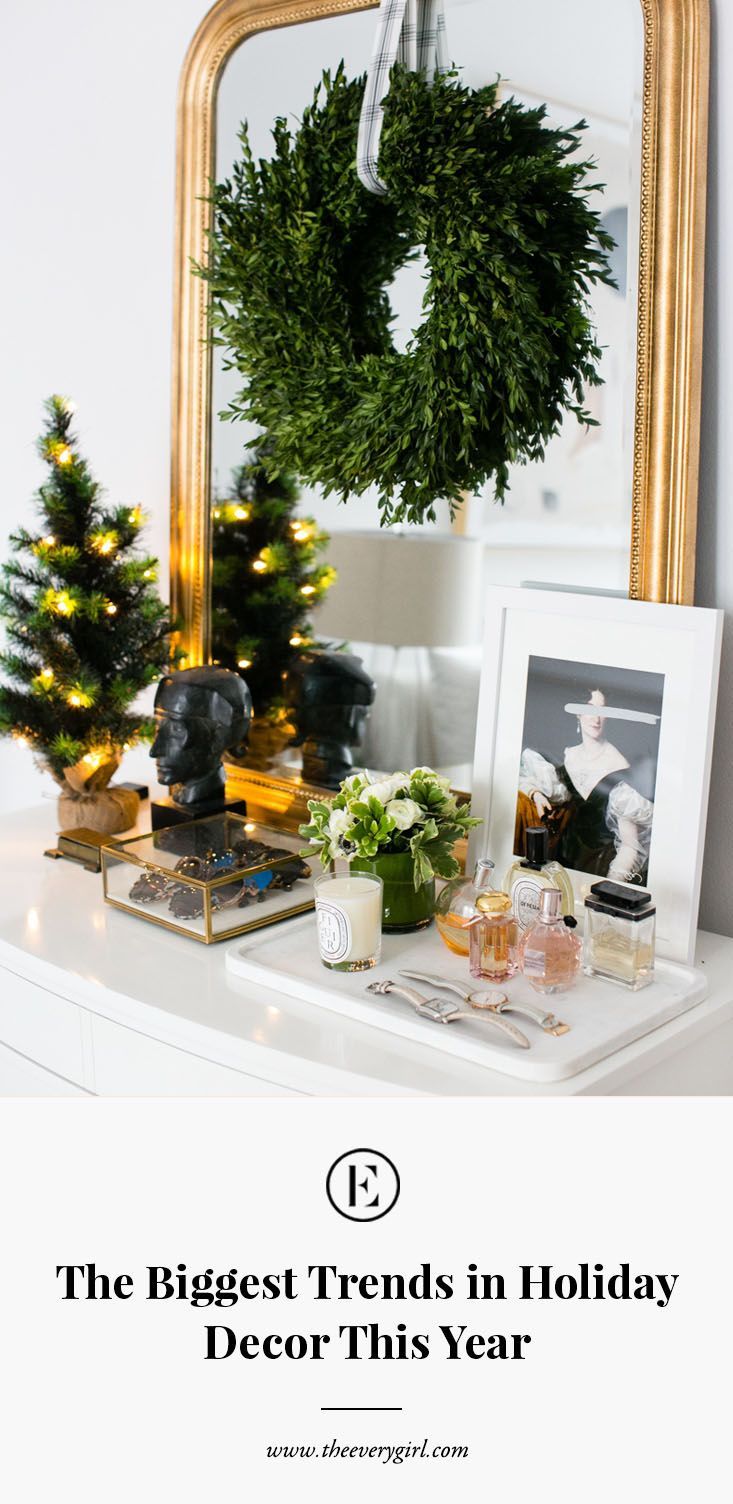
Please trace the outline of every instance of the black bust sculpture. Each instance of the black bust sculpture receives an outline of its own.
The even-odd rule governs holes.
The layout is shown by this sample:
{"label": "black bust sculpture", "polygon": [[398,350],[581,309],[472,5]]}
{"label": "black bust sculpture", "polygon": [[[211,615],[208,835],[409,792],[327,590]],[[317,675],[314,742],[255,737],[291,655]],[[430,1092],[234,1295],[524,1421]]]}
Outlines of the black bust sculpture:
{"label": "black bust sculpture", "polygon": [[[252,714],[252,702],[248,687],[239,675],[223,667],[203,666],[179,671],[162,678],[155,695],[156,734],[149,754],[156,760],[158,780],[171,788],[171,800],[153,806],[153,828],[217,812],[225,808],[225,775],[221,760],[225,751],[240,752],[245,742]],[[245,813],[247,807],[238,802],[227,807]]]}
{"label": "black bust sculpture", "polygon": [[364,668],[360,658],[346,653],[312,650],[299,655],[290,668],[284,683],[284,693],[297,728],[292,745],[302,746],[302,775],[305,780],[334,790],[353,769],[352,747],[359,745],[376,690],[375,684]]}

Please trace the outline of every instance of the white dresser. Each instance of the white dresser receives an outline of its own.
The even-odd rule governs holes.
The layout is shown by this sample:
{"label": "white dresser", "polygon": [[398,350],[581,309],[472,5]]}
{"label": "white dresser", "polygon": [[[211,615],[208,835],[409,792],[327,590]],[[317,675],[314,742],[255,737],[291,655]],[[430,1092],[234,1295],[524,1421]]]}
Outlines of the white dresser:
{"label": "white dresser", "polygon": [[104,906],[101,878],[65,861],[50,861],[42,852],[55,841],[55,807],[52,801],[0,821],[0,1095],[261,1096],[281,1095],[388,1096],[432,1095],[541,1096],[733,1093],[733,939],[700,933],[698,961],[708,974],[709,997],[694,1009],[583,1073],[556,1085],[530,1085],[442,1054],[440,1048],[409,1042],[369,1026],[229,977],[224,966],[224,945],[206,947]]}

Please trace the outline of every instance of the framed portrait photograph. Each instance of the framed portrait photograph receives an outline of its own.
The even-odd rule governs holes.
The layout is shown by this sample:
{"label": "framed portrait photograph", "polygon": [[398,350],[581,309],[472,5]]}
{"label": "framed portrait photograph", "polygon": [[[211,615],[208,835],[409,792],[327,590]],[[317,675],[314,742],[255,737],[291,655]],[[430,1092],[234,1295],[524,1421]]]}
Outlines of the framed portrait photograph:
{"label": "framed portrait photograph", "polygon": [[649,890],[657,906],[657,946],[661,955],[690,964],[694,956],[723,618],[721,611],[653,604],[591,594],[501,587],[489,591],[474,765],[473,810],[485,822],[472,836],[470,860],[484,853],[494,860],[498,887],[516,860],[524,857],[527,829],[546,827],[548,859],[562,864],[571,878],[578,912],[592,883],[603,878]]}

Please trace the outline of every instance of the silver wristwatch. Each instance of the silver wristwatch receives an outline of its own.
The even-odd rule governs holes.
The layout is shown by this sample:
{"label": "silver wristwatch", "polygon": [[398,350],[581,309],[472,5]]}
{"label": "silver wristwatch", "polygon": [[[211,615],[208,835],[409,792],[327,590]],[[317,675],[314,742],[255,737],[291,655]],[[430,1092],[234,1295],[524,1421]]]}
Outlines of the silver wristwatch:
{"label": "silver wristwatch", "polygon": [[[419,1016],[441,1024],[447,1024],[462,1018],[469,1018],[473,1016],[471,1012],[460,1008],[456,1003],[437,997],[427,997],[416,989],[400,985],[390,980],[368,984],[367,991],[381,995],[395,994],[412,1004]],[[485,1021],[495,1027],[507,1039],[522,1049],[529,1048],[530,1042],[525,1035],[496,1010],[484,1014]]]}
{"label": "silver wristwatch", "polygon": [[539,1025],[544,1032],[559,1036],[568,1033],[570,1026],[560,1021],[554,1014],[539,1006],[520,1000],[510,1000],[505,993],[495,990],[474,990],[460,983],[436,975],[409,970],[404,970],[399,975],[415,980],[427,982],[443,990],[455,993],[474,1009],[482,1012],[486,1016],[515,1012],[528,1018]]}

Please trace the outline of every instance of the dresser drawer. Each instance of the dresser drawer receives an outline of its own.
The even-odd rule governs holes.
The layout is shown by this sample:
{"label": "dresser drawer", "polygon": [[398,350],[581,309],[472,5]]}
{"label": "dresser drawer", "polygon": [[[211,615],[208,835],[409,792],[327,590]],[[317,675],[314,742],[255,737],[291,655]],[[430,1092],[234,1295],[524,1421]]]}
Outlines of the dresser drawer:
{"label": "dresser drawer", "polygon": [[291,1096],[297,1093],[171,1046],[95,1015],[92,1020],[94,1071],[94,1090],[98,1095],[185,1096]]}
{"label": "dresser drawer", "polygon": [[45,1068],[81,1085],[84,1081],[82,1049],[81,1011],[74,1003],[4,969],[0,973],[0,1041]]}
{"label": "dresser drawer", "polygon": [[87,1095],[81,1087],[70,1083],[63,1078],[44,1069],[20,1054],[0,1043],[0,1097],[83,1097]]}

